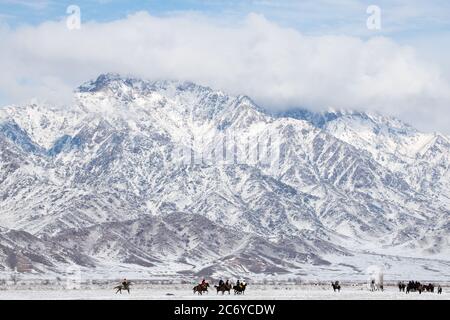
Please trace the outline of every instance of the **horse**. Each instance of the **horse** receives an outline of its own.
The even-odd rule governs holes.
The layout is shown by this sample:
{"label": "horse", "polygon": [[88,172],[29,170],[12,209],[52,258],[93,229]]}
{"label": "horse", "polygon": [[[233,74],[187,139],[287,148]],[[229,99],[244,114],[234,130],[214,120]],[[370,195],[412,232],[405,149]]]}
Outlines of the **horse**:
{"label": "horse", "polygon": [[406,294],[408,294],[412,291],[416,291],[417,290],[417,286],[415,282],[411,281],[409,281],[406,287]]}
{"label": "horse", "polygon": [[339,293],[341,288],[341,287],[338,281],[333,282],[335,283],[332,282],[331,284],[333,288],[334,292],[336,292],[336,289]]}
{"label": "horse", "polygon": [[419,293],[420,294],[425,291],[425,285],[419,284],[419,287],[418,285],[417,289]]}
{"label": "horse", "polygon": [[434,293],[434,285],[430,283],[426,286],[425,285],[425,290],[428,292]]}
{"label": "horse", "polygon": [[427,291],[430,292],[434,292],[434,287],[432,284],[426,285],[421,284],[420,282],[414,281],[409,281],[407,286],[406,289],[406,293],[408,293],[412,291],[416,292],[416,290],[420,294]]}
{"label": "horse", "polygon": [[412,291],[416,291],[418,286],[416,282],[412,281],[409,281],[406,288],[406,292],[407,294],[411,292]]}
{"label": "horse", "polygon": [[126,290],[130,295],[130,283],[125,284],[127,285],[121,284],[113,288],[117,290],[116,293],[116,294],[120,292],[120,294],[122,294],[122,290]]}
{"label": "horse", "polygon": [[222,283],[220,286],[217,285],[213,286],[217,289],[217,293],[218,295],[219,291],[221,291],[223,295],[226,290],[229,294],[232,292],[230,292],[232,288],[232,285],[230,284],[227,285],[226,283]]}
{"label": "horse", "polygon": [[242,283],[239,285],[234,285],[233,288],[234,290],[234,294],[244,294],[247,284],[248,283],[242,284]]}
{"label": "horse", "polygon": [[195,294],[196,292],[201,295],[204,293],[202,292],[208,292],[209,283],[207,281],[204,285],[200,284],[197,285],[193,287],[193,293]]}
{"label": "horse", "polygon": [[403,282],[399,282],[398,285],[400,293],[401,292],[403,291],[404,293],[406,286]]}

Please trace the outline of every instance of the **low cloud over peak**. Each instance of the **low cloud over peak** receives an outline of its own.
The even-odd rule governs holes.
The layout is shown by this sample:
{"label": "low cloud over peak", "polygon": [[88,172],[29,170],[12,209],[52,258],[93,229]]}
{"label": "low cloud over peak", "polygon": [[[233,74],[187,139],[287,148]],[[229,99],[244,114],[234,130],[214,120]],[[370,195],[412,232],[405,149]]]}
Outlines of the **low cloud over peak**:
{"label": "low cloud over peak", "polygon": [[217,22],[200,15],[189,14],[161,17],[152,16],[146,12],[140,12],[123,19],[104,23],[90,22],[82,24],[81,30],[67,30],[65,21],[43,23],[39,25],[0,29],[2,44],[0,48],[0,94],[7,103],[19,103],[34,97],[70,104],[70,96],[74,88],[101,73],[112,72],[155,80],[189,80],[234,94],[247,94],[263,107],[280,110],[301,106],[316,110],[332,108],[376,111],[397,116],[422,129],[449,132],[447,119],[450,114],[450,86],[437,64],[417,58],[414,48],[399,44],[385,37],[374,37],[367,40],[348,36],[307,36],[296,30],[279,26],[258,14],[250,14],[238,23]]}

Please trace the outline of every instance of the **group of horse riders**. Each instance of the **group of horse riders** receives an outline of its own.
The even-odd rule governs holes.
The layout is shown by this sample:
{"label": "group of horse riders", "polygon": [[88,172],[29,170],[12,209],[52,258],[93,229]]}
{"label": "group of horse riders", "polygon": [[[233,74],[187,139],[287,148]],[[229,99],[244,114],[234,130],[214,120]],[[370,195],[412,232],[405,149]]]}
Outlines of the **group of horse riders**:
{"label": "group of horse riders", "polygon": [[[229,279],[225,282],[221,279],[220,278],[218,285],[213,286],[217,289],[217,293],[222,292],[223,295],[225,291],[229,293],[233,289],[235,294],[244,294],[247,284],[244,280],[240,281],[241,280],[237,280],[236,284],[231,283]],[[209,283],[204,279],[202,279],[202,281],[197,285],[193,288],[194,293],[198,293],[201,294],[204,292],[208,292]]]}
{"label": "group of horse riders", "polygon": [[[237,280],[236,285],[234,285],[228,280],[225,282],[220,278],[218,286],[215,286],[218,292],[221,291],[223,292],[226,291],[230,292],[231,289],[235,289],[235,293],[244,293],[247,283],[244,281]],[[117,289],[116,293],[122,293],[122,290],[126,290],[130,294],[130,286],[131,282],[125,278],[113,289]],[[206,290],[207,293],[209,284],[205,279],[202,279],[201,283],[194,287],[194,292],[199,292],[200,294]]]}
{"label": "group of horse riders", "polygon": [[[220,278],[218,285],[218,287],[227,286],[225,287],[232,286],[231,281],[227,279],[225,283],[222,278],[221,280]],[[243,279],[242,281],[238,280],[237,279],[236,286],[242,288],[246,286],[246,283]],[[202,279],[201,283],[199,285],[203,287],[205,287],[207,282],[206,281],[205,279]]]}

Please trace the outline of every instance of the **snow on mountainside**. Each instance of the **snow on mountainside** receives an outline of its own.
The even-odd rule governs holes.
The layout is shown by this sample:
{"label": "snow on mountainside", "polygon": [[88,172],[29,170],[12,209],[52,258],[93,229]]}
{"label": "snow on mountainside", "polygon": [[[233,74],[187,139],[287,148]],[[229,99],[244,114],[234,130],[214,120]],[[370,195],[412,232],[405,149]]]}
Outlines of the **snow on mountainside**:
{"label": "snow on mountainside", "polygon": [[[22,232],[31,243],[38,240],[49,263],[31,262],[36,270],[59,270],[73,264],[89,267],[127,266],[143,267],[156,273],[167,269],[179,274],[237,275],[244,272],[249,278],[262,274],[292,274],[303,268],[303,273],[361,271],[367,262],[358,258],[363,256],[378,263],[383,255],[436,259],[441,273],[448,273],[450,230],[449,222],[450,207],[449,138],[443,135],[422,133],[396,119],[366,113],[350,112],[313,113],[305,110],[297,110],[275,115],[267,113],[246,96],[236,97],[188,82],[162,81],[154,82],[106,74],[79,87],[74,94],[76,102],[72,107],[60,108],[35,104],[0,108],[0,225],[8,233]],[[0,266],[4,271],[13,268],[9,256],[15,252],[23,252],[30,245],[5,246],[6,239],[2,232]],[[56,245],[62,257],[45,254]],[[430,271],[419,263],[417,267],[425,273]]]}
{"label": "snow on mountainside", "polygon": [[[393,172],[407,182],[408,186],[423,199],[427,206],[432,206],[434,214],[427,218],[429,224],[433,225],[432,221],[436,222],[418,241],[422,247],[426,247],[425,252],[436,252],[441,250],[443,244],[447,245],[448,235],[450,180],[449,162],[450,150],[450,138],[438,133],[423,133],[397,119],[374,114],[355,112],[335,112],[313,113],[299,108],[279,115],[280,116],[306,120],[339,139],[355,147],[361,152],[369,152],[374,161]],[[417,243],[409,243],[408,246],[417,247]]]}

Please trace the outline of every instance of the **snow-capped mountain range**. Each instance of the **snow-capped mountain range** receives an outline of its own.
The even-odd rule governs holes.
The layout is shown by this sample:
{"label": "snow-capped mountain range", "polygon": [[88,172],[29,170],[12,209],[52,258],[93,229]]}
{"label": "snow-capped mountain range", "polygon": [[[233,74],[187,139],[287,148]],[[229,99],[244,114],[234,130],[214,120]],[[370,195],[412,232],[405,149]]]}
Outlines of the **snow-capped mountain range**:
{"label": "snow-capped mountain range", "polygon": [[234,96],[189,82],[151,81],[106,74],[79,87],[75,92],[75,104],[62,108],[39,104],[0,107],[0,271],[7,272],[16,268],[24,272],[61,273],[69,266],[81,266],[86,272],[111,269],[141,270],[150,274],[263,277],[267,275],[333,277],[338,274],[363,276],[368,265],[380,264],[394,276],[400,278],[408,272],[430,278],[450,276],[450,138],[442,134],[422,133],[397,119],[369,113],[334,111],[316,113],[301,109],[276,114],[266,111],[246,96]]}

